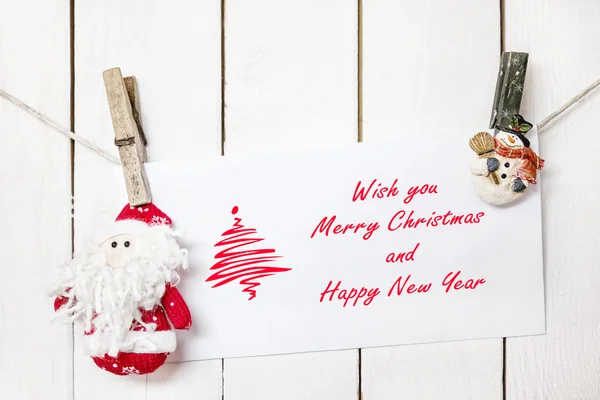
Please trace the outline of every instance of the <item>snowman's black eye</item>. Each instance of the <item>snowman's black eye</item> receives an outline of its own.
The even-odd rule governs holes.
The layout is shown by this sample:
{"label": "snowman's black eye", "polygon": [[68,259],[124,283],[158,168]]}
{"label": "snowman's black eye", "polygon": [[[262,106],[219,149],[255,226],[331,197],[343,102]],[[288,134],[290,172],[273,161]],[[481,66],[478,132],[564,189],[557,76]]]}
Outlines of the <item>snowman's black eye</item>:
{"label": "snowman's black eye", "polygon": [[504,179],[508,176],[506,174],[502,174],[501,177],[503,179]]}
{"label": "snowman's black eye", "polygon": [[117,242],[115,241],[114,240],[111,244],[112,248],[116,248],[117,246]]}
{"label": "snowman's black eye", "polygon": [[508,168],[510,165],[508,162],[504,164],[504,167]]}
{"label": "snowman's black eye", "polygon": [[125,241],[124,244],[124,245],[127,249],[130,245],[130,242],[129,241]]}

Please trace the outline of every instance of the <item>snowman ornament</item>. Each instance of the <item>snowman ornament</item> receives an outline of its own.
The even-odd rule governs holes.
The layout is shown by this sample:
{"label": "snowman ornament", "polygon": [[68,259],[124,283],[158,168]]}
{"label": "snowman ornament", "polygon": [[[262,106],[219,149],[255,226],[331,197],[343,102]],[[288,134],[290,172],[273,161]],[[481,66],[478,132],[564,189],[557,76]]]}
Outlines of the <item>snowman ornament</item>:
{"label": "snowman ornament", "polygon": [[511,121],[508,127],[498,127],[498,133],[494,136],[487,132],[480,132],[470,139],[470,146],[475,152],[477,156],[473,159],[470,166],[473,186],[477,195],[487,202],[493,205],[505,205],[521,198],[527,191],[528,186],[536,183],[537,170],[543,169],[544,161],[530,147],[530,142],[524,135],[533,127],[519,115],[511,116]]}

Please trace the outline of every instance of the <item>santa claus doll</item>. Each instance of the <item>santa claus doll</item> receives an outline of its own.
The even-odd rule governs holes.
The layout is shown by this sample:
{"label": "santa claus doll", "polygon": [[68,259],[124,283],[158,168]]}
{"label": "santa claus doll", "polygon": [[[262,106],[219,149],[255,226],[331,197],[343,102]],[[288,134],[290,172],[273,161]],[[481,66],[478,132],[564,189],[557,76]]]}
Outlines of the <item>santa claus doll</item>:
{"label": "santa claus doll", "polygon": [[99,367],[114,374],[121,375],[152,373],[166,361],[167,356],[176,349],[175,329],[188,330],[192,323],[189,309],[176,286],[179,281],[179,272],[187,267],[187,250],[180,248],[175,239],[176,235],[171,228],[171,219],[155,206],[150,204],[140,207],[125,206],[109,229],[100,233],[96,241],[60,268],[59,282],[52,295],[56,296],[54,307],[59,316],[70,321],[81,319],[84,323],[84,353],[90,356]]}

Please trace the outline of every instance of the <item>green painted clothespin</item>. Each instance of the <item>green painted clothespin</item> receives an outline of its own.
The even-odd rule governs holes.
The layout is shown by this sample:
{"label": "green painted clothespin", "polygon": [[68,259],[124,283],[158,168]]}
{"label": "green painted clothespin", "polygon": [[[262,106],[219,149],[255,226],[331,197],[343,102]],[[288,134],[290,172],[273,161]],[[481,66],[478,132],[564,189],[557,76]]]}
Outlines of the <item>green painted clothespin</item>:
{"label": "green painted clothespin", "polygon": [[508,128],[512,121],[513,116],[519,114],[524,85],[529,53],[520,52],[503,52],[501,58],[492,110],[489,128]]}

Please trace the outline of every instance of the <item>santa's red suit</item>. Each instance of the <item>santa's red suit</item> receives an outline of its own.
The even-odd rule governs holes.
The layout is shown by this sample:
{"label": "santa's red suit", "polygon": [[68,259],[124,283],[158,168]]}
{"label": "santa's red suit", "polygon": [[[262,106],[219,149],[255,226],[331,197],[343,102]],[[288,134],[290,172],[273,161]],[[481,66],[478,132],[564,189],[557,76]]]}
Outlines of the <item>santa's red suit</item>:
{"label": "santa's red suit", "polygon": [[[176,344],[175,332],[171,329],[171,324],[174,329],[185,330],[189,329],[192,322],[190,313],[186,303],[177,288],[167,284],[161,303],[152,310],[140,310],[142,314],[142,322],[148,324],[157,324],[154,332],[148,332],[143,326],[136,322],[132,324],[128,335],[128,339],[144,338],[148,341],[147,345],[135,343],[131,352],[121,352],[115,358],[106,354],[100,357],[96,356],[91,357],[100,368],[118,375],[139,374],[145,374],[152,373],[165,362],[168,355],[175,350]],[[95,332],[93,328],[90,332],[84,332],[88,343],[92,338],[102,343],[104,334],[100,332]],[[55,299],[54,306],[56,312],[69,300],[60,296]],[[90,347],[86,345],[88,352]],[[108,346],[108,341],[104,344]]]}

